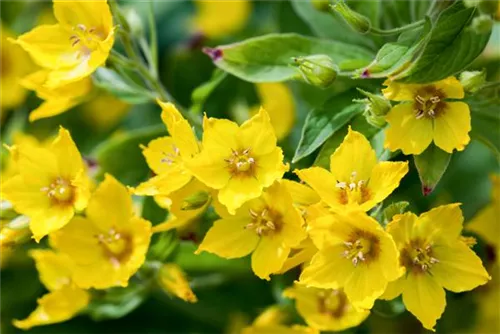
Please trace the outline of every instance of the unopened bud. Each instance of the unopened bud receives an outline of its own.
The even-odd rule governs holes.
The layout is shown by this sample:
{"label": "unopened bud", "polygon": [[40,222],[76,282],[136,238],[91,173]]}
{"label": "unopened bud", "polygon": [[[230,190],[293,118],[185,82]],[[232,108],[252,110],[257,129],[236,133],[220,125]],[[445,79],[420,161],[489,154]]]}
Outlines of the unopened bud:
{"label": "unopened bud", "polygon": [[184,199],[181,205],[181,210],[193,210],[198,209],[202,207],[209,201],[210,197],[209,193],[205,191],[199,191],[185,198]]}
{"label": "unopened bud", "polygon": [[465,71],[460,74],[459,79],[465,91],[469,93],[474,93],[480,90],[486,81],[486,73],[483,69],[482,71]]}
{"label": "unopened bud", "polygon": [[164,289],[167,293],[175,296],[187,302],[193,303],[197,302],[197,297],[193,292],[190,286],[185,274],[182,270],[177,264],[171,263],[167,263],[160,268],[158,278],[160,287]]}
{"label": "unopened bud", "polygon": [[[0,232],[0,248],[7,248],[22,244],[30,240],[31,232],[27,224],[22,226],[21,225],[17,226],[11,222],[6,224],[1,227]],[[28,221],[26,216],[21,216],[23,221]]]}
{"label": "unopened bud", "polygon": [[335,65],[330,57],[326,55],[310,55],[312,56],[293,58],[294,62],[296,66],[297,66],[304,81],[312,85],[323,88],[326,88],[332,84],[335,80],[337,76],[337,72],[335,68]]}
{"label": "unopened bud", "polygon": [[477,34],[485,34],[489,33],[492,29],[494,24],[494,22],[490,15],[481,15],[479,16],[474,18],[472,22],[471,27]]}
{"label": "unopened bud", "polygon": [[500,4],[498,0],[481,0],[483,1],[479,1],[478,7],[479,11],[483,14],[493,15],[497,14],[498,8]]}
{"label": "unopened bud", "polygon": [[311,0],[311,2],[314,8],[319,11],[324,12],[328,12],[330,7],[330,1],[328,0]]}
{"label": "unopened bud", "polygon": [[364,115],[369,124],[376,127],[381,128],[386,125],[385,115],[389,112],[392,107],[390,101],[383,96],[371,93],[358,88],[357,90],[367,98],[356,100],[354,101],[362,104],[365,106]]}
{"label": "unopened bud", "polygon": [[259,327],[263,327],[270,326],[278,324],[283,323],[287,320],[288,316],[281,307],[277,305],[273,305],[264,310],[254,321],[254,325]]}
{"label": "unopened bud", "polygon": [[354,11],[342,0],[338,0],[334,5],[331,5],[332,10],[337,13],[341,15],[344,20],[354,29],[359,32],[363,34],[369,32],[371,28],[371,24],[370,20],[366,17]]}
{"label": "unopened bud", "polygon": [[131,7],[128,7],[123,10],[123,14],[127,22],[130,29],[130,32],[135,36],[142,36],[144,33],[144,29],[143,24],[141,18],[135,9]]}

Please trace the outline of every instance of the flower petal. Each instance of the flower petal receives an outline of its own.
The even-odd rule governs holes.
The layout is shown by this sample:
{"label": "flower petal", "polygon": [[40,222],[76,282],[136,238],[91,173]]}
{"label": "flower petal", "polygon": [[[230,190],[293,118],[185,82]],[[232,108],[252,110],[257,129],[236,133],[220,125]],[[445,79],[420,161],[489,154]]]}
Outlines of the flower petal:
{"label": "flower petal", "polygon": [[496,203],[492,203],[481,210],[474,217],[466,226],[466,230],[473,232],[478,235],[487,242],[487,243],[496,247],[496,249],[500,248],[500,241],[498,237],[500,234],[500,220],[497,218],[500,217],[500,206]]}
{"label": "flower petal", "polygon": [[455,204],[442,205],[422,214],[418,219],[414,232],[416,236],[421,238],[423,240],[428,240],[434,243],[454,243],[459,237],[461,233],[463,224],[463,218],[459,203],[453,203]]}
{"label": "flower petal", "polygon": [[54,14],[59,23],[71,27],[75,27],[81,25],[85,26],[88,29],[92,28],[107,36],[109,33],[113,25],[111,12],[106,0],[93,0],[90,2],[77,2],[65,0],[53,0],[53,4]]}
{"label": "flower petal", "polygon": [[267,237],[263,236],[252,254],[252,269],[257,276],[262,279],[270,280],[269,275],[278,272],[282,267],[288,257],[291,249],[284,243],[282,238],[272,237]]}
{"label": "flower petal", "polygon": [[233,258],[238,258],[246,256],[254,250],[259,242],[260,238],[253,230],[246,229],[246,226],[251,222],[250,218],[246,219],[242,219],[241,217],[222,219],[215,222],[206,235],[196,252],[198,254],[203,251],[206,251],[228,259]]}
{"label": "flower petal", "polygon": [[258,156],[267,154],[276,149],[276,145],[277,139],[268,114],[262,107],[257,114],[245,122],[241,125],[239,138],[237,138],[242,148],[250,148],[252,153]]}
{"label": "flower petal", "polygon": [[444,289],[428,274],[410,274],[407,276],[407,280],[403,294],[403,301],[408,311],[409,311],[416,316],[426,329],[433,330],[437,320],[440,318],[445,309],[446,301]]}
{"label": "flower petal", "polygon": [[354,306],[364,309],[371,309],[376,299],[383,294],[387,286],[387,279],[385,279],[383,271],[382,264],[374,262],[372,263],[362,264],[352,268],[352,274],[344,285],[344,290],[348,298]]}
{"label": "flower petal", "polygon": [[446,98],[457,99],[463,99],[464,97],[464,90],[462,85],[459,80],[452,76],[437,82],[433,83],[433,84],[436,88],[437,89],[444,93],[444,94]]}
{"label": "flower petal", "polygon": [[59,176],[69,180],[76,178],[84,168],[84,164],[80,153],[69,132],[61,126],[58,135],[51,145],[51,149],[57,158]]}
{"label": "flower petal", "polygon": [[344,203],[341,202],[341,189],[337,187],[337,179],[328,171],[319,167],[312,167],[307,169],[297,170],[294,171],[300,179],[310,186],[321,198],[329,206],[338,210],[343,210]]}
{"label": "flower petal", "polygon": [[471,119],[469,107],[465,102],[446,102],[446,108],[443,113],[434,119],[434,141],[437,146],[450,154],[455,149],[461,152],[470,141],[469,133],[471,129]]}
{"label": "flower petal", "polygon": [[394,101],[413,101],[417,91],[420,88],[424,85],[414,84],[407,84],[399,83],[388,79],[382,84],[388,87],[381,90],[385,98]]}
{"label": "flower petal", "polygon": [[378,298],[385,300],[391,300],[401,295],[404,290],[406,282],[406,277],[402,277],[394,281],[390,282],[389,282],[384,293]]}
{"label": "flower petal", "polygon": [[417,155],[423,152],[429,145],[432,141],[433,137],[433,125],[431,120],[425,117],[417,120],[412,104],[406,103],[400,103],[391,109],[391,110],[386,117],[389,127],[386,131],[385,135],[386,135],[384,146],[392,151],[400,149],[407,155],[412,154]]}
{"label": "flower petal", "polygon": [[386,231],[391,234],[395,242],[399,249],[403,248],[405,245],[409,244],[412,239],[413,230],[415,225],[418,218],[416,215],[411,212],[407,212],[405,213],[394,216],[392,221],[386,226]]}
{"label": "flower petal", "polygon": [[369,191],[369,200],[361,205],[362,211],[367,211],[390,195],[399,185],[401,180],[408,172],[408,162],[389,162],[385,161],[379,163],[373,168],[372,173],[367,186]]}
{"label": "flower petal", "polygon": [[208,150],[204,150],[199,154],[185,163],[186,168],[199,180],[211,188],[216,189],[221,189],[226,186],[231,178],[231,175],[228,168],[227,163],[224,159],[228,157],[219,155],[215,156]]}
{"label": "flower petal", "polygon": [[246,202],[252,199],[259,197],[262,193],[262,185],[254,178],[242,178],[236,177],[230,179],[226,187],[222,188],[219,192],[218,196],[218,200],[224,205],[225,205],[229,213],[232,214]]}
{"label": "flower petal", "polygon": [[32,122],[36,121],[40,119],[52,117],[63,113],[71,109],[78,104],[78,102],[70,99],[58,99],[56,100],[50,100],[46,101],[39,105],[36,109],[32,110],[29,116],[29,121]]}
{"label": "flower petal", "polygon": [[41,281],[47,289],[51,291],[60,289],[66,285],[69,285],[71,281],[70,260],[66,257],[51,250],[41,249],[37,249],[30,251],[30,255],[35,261],[36,267]]}
{"label": "flower petal", "polygon": [[176,147],[178,147],[182,156],[186,158],[195,155],[199,150],[198,141],[191,126],[188,122],[177,109],[174,104],[162,102],[158,99],[157,103],[161,106],[162,110],[161,116],[162,120],[166,126],[170,135],[174,140]]}
{"label": "flower petal", "polygon": [[274,181],[282,178],[283,174],[288,170],[289,166],[283,164],[283,153],[280,147],[274,147],[276,148],[267,154],[256,157],[256,167],[255,176],[259,181],[263,187],[267,187],[271,185]]}
{"label": "flower petal", "polygon": [[437,247],[433,248],[433,256],[440,261],[432,266],[431,272],[436,281],[446,289],[455,292],[460,292],[472,290],[478,286],[486,284],[490,278],[480,259],[468,246],[461,242],[457,241],[454,245]]}

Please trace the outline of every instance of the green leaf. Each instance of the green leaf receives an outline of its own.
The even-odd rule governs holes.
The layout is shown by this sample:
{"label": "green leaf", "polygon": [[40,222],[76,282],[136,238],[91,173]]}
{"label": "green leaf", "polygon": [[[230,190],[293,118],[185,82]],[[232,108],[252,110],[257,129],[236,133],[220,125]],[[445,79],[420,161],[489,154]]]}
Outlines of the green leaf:
{"label": "green leaf", "polygon": [[363,35],[355,31],[340,17],[329,13],[322,12],[314,8],[311,1],[293,0],[291,2],[294,9],[298,16],[304,20],[309,26],[316,36],[341,42],[358,45],[372,49],[375,47],[375,43],[367,35]]}
{"label": "green leaf", "polygon": [[487,146],[495,155],[500,160],[500,133],[498,130],[500,127],[500,114],[498,111],[498,107],[500,104],[500,97],[486,98],[479,96],[474,96],[464,100],[469,106],[471,113],[471,117],[472,129],[470,134],[472,138],[481,142]]}
{"label": "green leaf", "polygon": [[460,72],[470,64],[482,51],[485,48],[491,33],[479,34],[469,27],[467,25],[474,15],[475,8],[465,8],[461,2],[456,2],[441,13],[437,21],[431,30],[429,40],[426,44],[425,48],[416,61],[412,64],[410,68],[394,78],[403,82],[414,83],[424,83],[437,81]]}
{"label": "green leaf", "polygon": [[[248,39],[244,41],[232,44],[220,46],[213,49],[205,49],[206,53],[210,55],[216,66],[229,73],[246,81],[253,82],[279,82],[294,79],[299,77],[297,69],[291,66],[291,58],[317,54],[327,54],[341,70],[351,70],[367,65],[373,56],[371,52],[362,47],[350,44],[301,36],[296,34],[270,34],[264,36]],[[340,72],[339,75],[347,75]]]}
{"label": "green leaf", "polygon": [[130,79],[126,79],[113,70],[103,67],[99,67],[93,75],[93,81],[95,85],[109,92],[119,99],[132,104],[141,104],[155,99],[155,96],[145,89],[134,83]]}
{"label": "green leaf", "polygon": [[115,177],[121,182],[125,184],[134,186],[146,179],[150,172],[141,150],[140,145],[147,145],[149,141],[166,134],[165,125],[155,125],[153,126],[132,131],[118,137],[112,138],[98,146],[93,154],[95,156],[98,163],[100,174],[109,173]]}
{"label": "green leaf", "polygon": [[210,80],[197,87],[192,93],[191,97],[192,103],[190,110],[190,112],[197,114],[201,113],[203,107],[205,102],[211,94],[223,80],[227,77],[227,73],[219,69],[215,69]]}
{"label": "green leaf", "polygon": [[168,260],[170,256],[174,253],[177,248],[179,244],[179,240],[175,231],[176,230],[172,230],[159,233],[153,233],[152,237],[149,249],[148,248],[147,259],[149,261],[158,261],[164,263]]}
{"label": "green leaf", "polygon": [[392,319],[402,314],[406,309],[401,297],[402,296],[398,296],[398,297],[394,299],[389,301],[381,300],[376,300],[372,310],[373,313],[383,318],[387,318]]}
{"label": "green leaf", "polygon": [[384,222],[384,226],[388,224],[388,223],[392,221],[393,216],[404,213],[409,205],[409,202],[403,201],[398,202],[392,203],[385,208],[384,207],[383,214]]}
{"label": "green leaf", "polygon": [[429,195],[434,189],[446,170],[449,164],[452,155],[442,150],[432,143],[422,154],[413,157],[422,185],[422,191],[425,196]]}
{"label": "green leaf", "polygon": [[351,90],[334,97],[328,100],[322,107],[314,109],[308,114],[303,127],[301,138],[292,161],[294,163],[314,152],[318,148],[337,131],[350,121],[353,117],[362,112],[363,106],[357,104],[353,104],[352,100],[356,95],[355,91]]}

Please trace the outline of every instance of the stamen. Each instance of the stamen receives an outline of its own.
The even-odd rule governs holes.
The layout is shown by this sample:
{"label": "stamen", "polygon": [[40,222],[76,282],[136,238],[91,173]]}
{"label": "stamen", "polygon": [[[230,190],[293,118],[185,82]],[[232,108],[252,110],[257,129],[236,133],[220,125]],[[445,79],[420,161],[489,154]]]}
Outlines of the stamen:
{"label": "stamen", "polygon": [[341,189],[345,189],[346,187],[346,182],[337,182],[336,187]]}
{"label": "stamen", "polygon": [[415,100],[421,104],[425,104],[425,102],[426,102],[424,98],[419,95],[418,94],[415,98]]}
{"label": "stamen", "polygon": [[439,103],[441,101],[439,97],[440,96],[432,96],[430,99],[431,102],[434,103]]}

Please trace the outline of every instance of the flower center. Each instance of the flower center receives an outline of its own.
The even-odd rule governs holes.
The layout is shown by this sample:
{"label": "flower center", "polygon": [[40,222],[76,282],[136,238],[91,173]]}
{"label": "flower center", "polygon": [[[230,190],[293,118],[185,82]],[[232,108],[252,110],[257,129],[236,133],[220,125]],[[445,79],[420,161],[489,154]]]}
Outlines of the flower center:
{"label": "flower center", "polygon": [[250,208],[249,213],[252,219],[252,222],[246,225],[244,229],[253,229],[260,236],[268,236],[280,231],[282,226],[282,216],[277,212],[273,210],[265,207],[262,211],[258,212],[251,209]]}
{"label": "flower center", "polygon": [[336,187],[340,189],[340,201],[342,204],[355,203],[361,204],[368,200],[370,195],[367,186],[367,180],[362,180],[357,178],[357,171],[352,171],[349,182],[341,181],[337,181]]}
{"label": "flower center", "polygon": [[401,264],[407,268],[411,268],[415,272],[427,272],[435,264],[440,261],[433,256],[432,245],[429,244],[425,245],[419,240],[412,240],[401,252]]}
{"label": "flower center", "polygon": [[440,115],[444,108],[446,103],[443,101],[445,96],[441,91],[432,86],[428,86],[423,88],[418,91],[414,98],[414,108],[416,115],[416,119],[420,119],[424,117],[430,118],[434,118]]}
{"label": "flower center", "polygon": [[161,163],[165,163],[169,165],[176,163],[176,161],[179,157],[180,156],[180,152],[179,148],[174,145],[172,145],[172,151],[170,152],[164,152],[163,150],[162,155],[165,156],[161,159]]}
{"label": "flower center", "polygon": [[99,47],[99,43],[104,39],[104,34],[93,27],[87,28],[84,24],[79,24],[71,29],[73,33],[70,37],[71,46],[74,47],[79,48],[80,54],[79,52],[78,57],[88,57],[94,51]]}
{"label": "flower center", "polygon": [[340,290],[323,290],[318,293],[318,309],[320,313],[326,314],[334,318],[341,318],[345,313],[348,305],[347,302],[347,298],[344,292]]}
{"label": "flower center", "polygon": [[133,243],[131,234],[121,232],[123,233],[118,232],[115,228],[111,228],[107,233],[103,233],[96,235],[98,242],[102,249],[105,257],[109,259],[113,266],[119,267],[121,263],[126,262],[130,257],[132,253],[133,247]]}
{"label": "flower center", "polygon": [[65,204],[72,203],[75,195],[74,187],[70,183],[70,182],[65,179],[59,177],[53,181],[49,186],[41,189],[42,191],[47,193],[47,196],[51,199],[53,203],[60,204]]}
{"label": "flower center", "polygon": [[246,177],[255,175],[256,163],[255,159],[251,156],[250,148],[242,150],[232,150],[231,156],[225,160],[228,166],[230,172],[232,176],[246,176]]}
{"label": "flower center", "polygon": [[351,234],[348,241],[345,241],[344,244],[345,249],[342,254],[342,256],[350,260],[353,264],[355,266],[362,262],[368,262],[375,259],[378,255],[380,249],[379,240],[376,236],[370,233],[364,231],[358,230]]}

